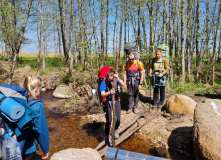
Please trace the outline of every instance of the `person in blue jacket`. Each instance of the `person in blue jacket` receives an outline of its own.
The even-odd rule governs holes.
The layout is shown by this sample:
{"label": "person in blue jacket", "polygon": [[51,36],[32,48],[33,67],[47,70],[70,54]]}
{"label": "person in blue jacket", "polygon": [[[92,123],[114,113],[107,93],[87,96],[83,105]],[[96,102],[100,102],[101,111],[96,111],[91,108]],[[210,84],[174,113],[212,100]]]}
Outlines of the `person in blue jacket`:
{"label": "person in blue jacket", "polygon": [[[29,106],[37,113],[38,117],[33,119],[33,125],[34,131],[31,131],[26,137],[24,149],[23,154],[23,160],[34,160],[36,157],[36,153],[37,149],[36,146],[34,138],[35,139],[36,138],[44,154],[43,155],[42,159],[47,159],[49,155],[49,135],[46,117],[44,108],[43,103],[40,100],[35,102],[33,105]],[[43,83],[40,77],[30,76],[26,76],[23,86],[23,88],[24,88],[28,91],[29,103],[34,100],[35,100],[40,96],[41,90]]]}
{"label": "person in blue jacket", "polygon": [[[106,137],[105,138],[105,142],[110,146],[112,143],[111,136],[109,135],[112,118],[111,110],[112,102],[112,96],[115,92],[115,103],[116,117],[115,133],[115,137],[116,139],[119,138],[118,128],[120,125],[121,110],[120,99],[118,91],[118,86],[120,85],[125,87],[124,82],[119,78],[118,74],[113,71],[109,71],[107,75],[107,78],[102,81],[100,87],[101,95],[104,99],[104,96],[106,100],[103,104],[103,108],[105,115],[106,119],[105,130]],[[114,77],[116,78],[116,90],[112,87],[113,83]]]}

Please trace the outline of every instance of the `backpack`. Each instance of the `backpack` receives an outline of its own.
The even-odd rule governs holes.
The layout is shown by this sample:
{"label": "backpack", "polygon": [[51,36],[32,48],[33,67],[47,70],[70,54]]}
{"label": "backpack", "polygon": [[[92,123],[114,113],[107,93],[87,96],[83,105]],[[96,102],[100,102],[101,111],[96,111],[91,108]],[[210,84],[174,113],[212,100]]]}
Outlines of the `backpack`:
{"label": "backpack", "polygon": [[[38,116],[29,106],[27,101],[28,97],[28,92],[23,88],[19,86],[7,84],[2,84],[4,85],[0,85],[0,113],[1,121],[0,126],[1,132],[0,137],[1,135],[1,141],[3,140],[4,135],[8,135],[16,139],[17,139],[17,137],[24,133],[25,134],[27,134],[28,129],[30,131],[33,125],[32,120]],[[23,151],[25,143],[25,139],[23,140],[20,139],[19,144],[21,152]]]}
{"label": "backpack", "polygon": [[110,66],[105,66],[101,68],[98,72],[98,78],[97,82],[98,86],[98,92],[99,90],[98,95],[100,100],[100,104],[101,102],[105,102],[106,101],[106,97],[103,97],[101,96],[100,87],[102,81],[106,81],[106,79],[108,72],[112,69],[110,68],[114,69]]}
{"label": "backpack", "polygon": [[[129,55],[132,51],[137,59],[138,68],[140,71],[140,63],[141,59],[140,55],[137,50],[138,50],[136,46],[129,45],[125,46],[124,50],[126,54],[126,60],[127,58],[126,65],[128,71],[129,57]],[[144,72],[144,80],[146,77],[145,68],[144,70],[143,68]],[[139,71],[137,77],[140,77],[140,73]]]}
{"label": "backpack", "polygon": [[[162,53],[163,61],[162,62],[166,61],[164,60],[167,59],[169,67],[170,70],[170,64],[169,57],[170,59],[169,51],[169,47],[168,46],[164,44],[161,44],[157,47],[162,49]],[[167,73],[168,73],[168,72],[167,71]]]}

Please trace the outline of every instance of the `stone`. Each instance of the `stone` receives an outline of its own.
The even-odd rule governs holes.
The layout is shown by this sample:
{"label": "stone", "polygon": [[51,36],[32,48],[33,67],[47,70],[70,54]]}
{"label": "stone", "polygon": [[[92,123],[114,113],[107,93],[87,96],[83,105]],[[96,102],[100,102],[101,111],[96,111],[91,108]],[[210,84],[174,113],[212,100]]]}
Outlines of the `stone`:
{"label": "stone", "polygon": [[160,141],[159,143],[158,141],[157,145],[156,143],[154,148],[155,156],[162,157],[166,157],[167,151],[167,149],[165,143],[164,143]]}
{"label": "stone", "polygon": [[211,100],[207,99],[204,103],[202,102],[198,103],[196,107],[194,115],[193,136],[193,146],[196,160],[220,160],[221,158],[221,128],[221,100]]}
{"label": "stone", "polygon": [[59,84],[60,86],[61,81],[60,77],[56,76],[52,76],[48,77],[45,77],[43,80],[44,84],[44,88],[49,89],[55,89]]}
{"label": "stone", "polygon": [[54,91],[52,95],[57,98],[70,98],[72,94],[71,93],[71,88],[70,90],[69,86],[65,85],[59,85]]}
{"label": "stone", "polygon": [[83,96],[84,97],[85,96],[92,97],[92,89],[90,85],[83,85],[78,87],[74,90],[79,96]]}
{"label": "stone", "polygon": [[95,150],[90,148],[78,149],[72,148],[68,148],[70,149],[63,150],[56,153],[52,155],[53,156],[49,159],[52,160],[102,160],[102,158],[101,158],[99,153]]}
{"label": "stone", "polygon": [[166,103],[165,107],[167,111],[167,112],[171,113],[178,112],[188,112],[188,113],[193,115],[194,114],[194,110],[196,106],[197,103],[192,99],[190,97],[183,95],[178,94],[174,95],[168,98],[167,102]]}

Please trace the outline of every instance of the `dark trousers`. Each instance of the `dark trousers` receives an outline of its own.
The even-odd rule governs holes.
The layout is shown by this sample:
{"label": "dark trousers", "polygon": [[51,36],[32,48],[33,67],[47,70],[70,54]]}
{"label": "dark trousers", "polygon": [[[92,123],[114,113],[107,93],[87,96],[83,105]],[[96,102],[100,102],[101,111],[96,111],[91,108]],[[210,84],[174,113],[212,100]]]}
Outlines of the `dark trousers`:
{"label": "dark trousers", "polygon": [[36,158],[36,152],[35,152],[25,155],[22,156],[23,160],[35,160]]}
{"label": "dark trousers", "polygon": [[[105,132],[106,136],[108,136],[110,132],[110,128],[112,120],[112,109],[109,103],[110,102],[106,102],[104,103],[103,104],[103,109],[105,113],[106,121],[105,128]],[[121,112],[121,108],[120,101],[118,101],[115,103],[116,117],[116,122],[115,129],[119,129],[118,128],[120,125]]]}
{"label": "dark trousers", "polygon": [[134,80],[134,86],[132,86],[132,84],[131,80],[128,80],[127,83],[127,88],[129,96],[129,109],[132,109],[133,107],[133,95],[134,97],[134,108],[137,108],[139,99],[139,93],[138,95],[139,91],[138,88],[140,80]]}
{"label": "dark trousers", "polygon": [[160,90],[160,100],[159,105],[163,105],[165,98],[165,86],[155,86],[154,91],[154,105],[157,105],[159,92]]}

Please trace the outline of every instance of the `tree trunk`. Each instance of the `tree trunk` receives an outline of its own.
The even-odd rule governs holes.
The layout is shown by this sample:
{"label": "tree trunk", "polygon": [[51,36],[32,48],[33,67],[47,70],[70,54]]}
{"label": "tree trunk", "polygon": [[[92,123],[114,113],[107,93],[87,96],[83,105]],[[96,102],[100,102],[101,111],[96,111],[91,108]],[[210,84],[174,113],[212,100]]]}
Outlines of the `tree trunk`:
{"label": "tree trunk", "polygon": [[83,35],[83,39],[84,43],[83,43],[84,59],[84,67],[85,71],[87,69],[88,57],[88,49],[87,34],[87,21],[86,17],[87,11],[87,6],[86,2],[88,1],[84,0],[83,3],[83,9],[84,7],[83,14],[84,14],[83,19],[83,31],[84,29]]}
{"label": "tree trunk", "polygon": [[195,32],[196,36],[196,80],[199,80],[199,75],[200,65],[199,67],[201,56],[200,58],[199,47],[199,34],[200,26],[199,19],[200,15],[199,17],[200,12],[199,5],[199,0],[197,0],[196,11],[196,34]]}
{"label": "tree trunk", "polygon": [[101,6],[100,9],[101,7],[100,18],[101,18],[100,21],[100,34],[101,38],[100,36],[101,43],[101,47],[99,48],[101,48],[100,55],[101,67],[103,67],[103,62],[105,49],[104,51],[105,47],[104,49],[104,5],[102,1],[100,1]]}
{"label": "tree trunk", "polygon": [[107,5],[106,12],[106,40],[105,55],[105,59],[107,62],[108,52],[108,42],[109,38],[108,40],[109,31],[108,29],[109,23],[108,19],[109,17],[109,0],[106,0],[106,7]]}
{"label": "tree trunk", "polygon": [[14,52],[14,56],[12,66],[9,74],[9,78],[8,83],[10,84],[12,80],[14,72],[17,62],[17,56],[18,56],[21,45],[23,38],[23,37],[27,23],[29,16],[29,15],[31,8],[33,0],[30,0],[28,4],[28,6],[25,17],[21,30],[20,30],[18,35],[18,39],[16,39],[15,43],[14,47],[15,45],[15,49],[11,50]]}
{"label": "tree trunk", "polygon": [[66,31],[66,22],[65,9],[65,5],[63,0],[58,0],[59,5],[60,17],[60,23],[62,36],[63,48],[65,61],[65,65],[67,65],[69,57],[68,52],[67,40]]}
{"label": "tree trunk", "polygon": [[181,2],[181,52],[182,58],[181,65],[182,65],[181,67],[182,73],[180,81],[184,84],[185,80],[185,59],[184,44],[184,32],[185,20],[184,15],[185,17],[185,9],[184,4],[185,6],[185,1],[183,0]]}
{"label": "tree trunk", "polygon": [[145,17],[143,13],[144,12],[141,12],[142,16],[141,14],[141,19],[143,31],[144,40],[144,44],[145,52],[148,53],[147,46],[147,39],[146,28]]}
{"label": "tree trunk", "polygon": [[140,19],[140,14],[141,6],[140,8],[140,3],[138,0],[139,5],[138,3],[138,47],[140,51],[140,53],[142,53],[141,44],[141,36],[140,25],[140,21],[141,17]]}
{"label": "tree trunk", "polygon": [[73,0],[71,0],[70,3],[71,7],[70,5],[71,9],[70,18],[70,46],[69,53],[71,56],[69,68],[69,74],[72,78],[73,64],[73,58],[74,60],[73,49],[74,44],[73,41],[73,25],[74,13],[73,4]]}
{"label": "tree trunk", "polygon": [[220,25],[221,11],[221,0],[219,3],[219,10],[217,24],[215,28],[215,33],[213,48],[213,52],[212,67],[212,84],[214,87],[215,81],[214,83],[215,75],[215,63],[217,52],[217,42],[219,29]]}
{"label": "tree trunk", "polygon": [[167,10],[167,0],[164,0],[164,4],[163,17],[163,34],[161,35],[163,35],[161,43],[165,44],[166,36],[166,24]]}
{"label": "tree trunk", "polygon": [[[114,31],[113,36],[113,54],[117,53],[116,52],[115,49],[117,47],[117,39],[116,37],[116,42],[115,41],[115,33],[117,36],[116,32],[118,31],[118,8],[119,0],[117,0],[116,11],[116,13],[114,25],[114,29],[113,33]],[[116,46],[115,48],[115,43],[116,45]]]}
{"label": "tree trunk", "polygon": [[9,44],[5,43],[5,50],[7,57],[7,61],[11,61],[12,59],[12,53],[11,48]]}
{"label": "tree trunk", "polygon": [[173,4],[172,0],[169,0],[169,52],[170,58],[169,65],[170,69],[169,71],[170,79],[173,86],[173,68],[171,64],[173,61],[172,49],[173,49],[172,33],[172,20],[173,8]]}
{"label": "tree trunk", "polygon": [[191,82],[192,82],[191,68],[192,62],[191,56],[192,52],[191,53],[192,49],[191,51],[192,46],[191,45],[192,29],[192,0],[188,0],[187,16],[187,34],[186,38],[187,50],[187,64],[188,68],[187,66],[188,70],[188,81]]}
{"label": "tree trunk", "polygon": [[[42,47],[40,46],[42,41],[40,38],[39,40],[39,49],[43,48],[42,59],[42,71],[45,71],[45,56],[46,52],[45,54],[46,50],[46,36],[44,22],[42,10],[42,2],[40,0],[38,1],[39,5],[39,10],[41,23],[40,28],[40,33],[44,34],[43,35],[43,46]],[[41,36],[40,37],[41,39]]]}
{"label": "tree trunk", "polygon": [[120,60],[120,57],[121,46],[122,38],[122,32],[123,24],[124,14],[124,10],[123,3],[121,3],[121,18],[120,22],[121,20],[120,26],[119,39],[119,43],[118,50],[119,48],[118,52],[119,56],[118,54],[119,58]]}
{"label": "tree trunk", "polygon": [[129,6],[131,19],[133,26],[134,33],[137,47],[138,45],[138,37],[136,29],[136,25],[134,20],[132,12],[133,10],[129,1]]}
{"label": "tree trunk", "polygon": [[153,33],[154,35],[153,21],[153,0],[151,0],[150,5],[150,7],[148,3],[147,4],[149,12],[150,22],[150,33],[149,31],[150,35],[150,47],[149,45],[150,49],[150,54],[152,55],[153,54],[154,46],[154,37]]}

